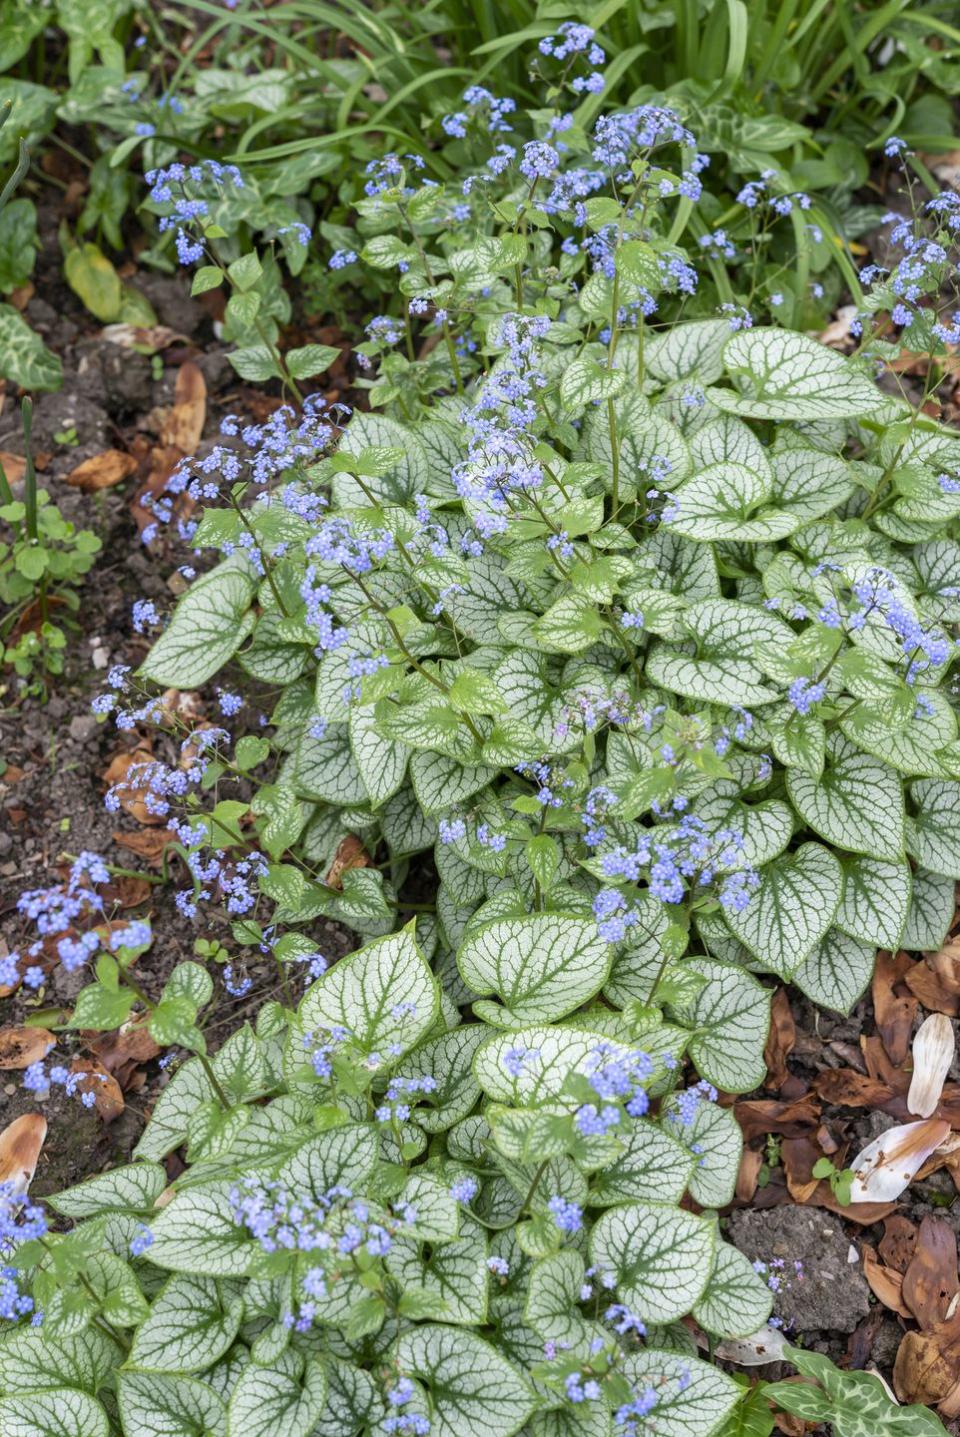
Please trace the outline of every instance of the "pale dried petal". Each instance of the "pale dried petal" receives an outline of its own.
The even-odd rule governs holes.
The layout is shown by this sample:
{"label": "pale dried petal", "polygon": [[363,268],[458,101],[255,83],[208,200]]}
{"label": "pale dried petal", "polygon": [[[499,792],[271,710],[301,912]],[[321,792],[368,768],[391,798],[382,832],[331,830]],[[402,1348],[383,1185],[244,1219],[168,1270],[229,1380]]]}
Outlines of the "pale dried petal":
{"label": "pale dried petal", "polygon": [[851,1190],[851,1202],[886,1202],[895,1200],[906,1189],[921,1166],[950,1133],[950,1123],[937,1119],[927,1119],[892,1127],[864,1148],[850,1164],[854,1174]]}
{"label": "pale dried petal", "polygon": [[933,1013],[923,1022],[914,1039],[912,1051],[914,1069],[907,1099],[908,1111],[927,1119],[935,1110],[955,1054],[955,1040],[952,1023],[949,1017],[941,1013]]}
{"label": "pale dried petal", "polygon": [[786,1341],[781,1330],[771,1326],[765,1326],[750,1336],[743,1338],[722,1340],[714,1349],[714,1357],[745,1367],[762,1366],[777,1361],[784,1360]]}

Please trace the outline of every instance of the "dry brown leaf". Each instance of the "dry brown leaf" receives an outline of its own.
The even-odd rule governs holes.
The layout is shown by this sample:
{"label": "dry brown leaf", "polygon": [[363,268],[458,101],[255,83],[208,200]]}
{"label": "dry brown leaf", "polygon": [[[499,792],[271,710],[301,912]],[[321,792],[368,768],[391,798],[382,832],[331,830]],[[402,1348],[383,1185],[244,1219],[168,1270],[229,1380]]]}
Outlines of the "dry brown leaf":
{"label": "dry brown leaf", "polygon": [[788,1078],[789,1072],[786,1066],[786,1059],[793,1050],[796,1039],[796,1028],[786,990],[779,987],[774,996],[771,1007],[771,1023],[764,1051],[764,1058],[768,1071],[768,1087],[779,1088]]}
{"label": "dry brown leaf", "polygon": [[893,1385],[901,1402],[934,1405],[951,1394],[960,1374],[958,1346],[960,1339],[956,1326],[953,1322],[948,1329],[926,1333],[910,1331],[906,1333],[901,1342],[893,1368]]}
{"label": "dry brown leaf", "polygon": [[901,1067],[890,1059],[881,1037],[877,1035],[860,1035],[860,1048],[868,1076],[886,1082],[896,1092],[902,1092],[905,1096],[908,1086],[908,1081]]}
{"label": "dry brown leaf", "polygon": [[147,1027],[140,1023],[127,1025],[124,1029],[88,1037],[86,1045],[104,1071],[116,1078],[123,1092],[135,1086],[141,1065],[158,1056],[162,1049],[152,1037]]}
{"label": "dry brown leaf", "polygon": [[895,1096],[889,1084],[850,1069],[826,1069],[816,1075],[813,1084],[814,1090],[825,1101],[836,1106],[859,1107],[882,1107]]}
{"label": "dry brown leaf", "polygon": [[136,471],[138,463],[133,456],[117,449],[109,449],[78,464],[66,477],[66,483],[89,493],[116,486]]}
{"label": "dry brown leaf", "polygon": [[45,1028],[8,1026],[0,1028],[0,1070],[22,1071],[34,1062],[42,1061],[56,1042],[55,1036]]}
{"label": "dry brown leaf", "polygon": [[121,809],[139,823],[150,826],[163,824],[163,817],[150,812],[144,800],[149,788],[145,785],[138,785],[136,775],[129,777],[132,769],[150,762],[153,755],[148,747],[141,746],[131,751],[122,751],[115,755],[101,777],[111,787],[120,784],[130,785],[119,790],[118,797]]}
{"label": "dry brown leaf", "polygon": [[361,840],[356,835],[348,834],[339,844],[325,879],[326,885],[335,889],[342,889],[342,875],[349,870],[369,866],[372,860],[364,848]]}
{"label": "dry brown leaf", "polygon": [[957,1267],[958,1260],[956,1235],[945,1220],[927,1215],[921,1222],[914,1255],[902,1279],[903,1300],[923,1330],[929,1330],[947,1320],[949,1307],[960,1291]]}
{"label": "dry brown leaf", "polygon": [[117,831],[112,834],[113,840],[119,845],[126,848],[141,858],[151,866],[158,868],[162,867],[165,850],[172,843],[177,842],[177,835],[168,829],[159,830],[155,828],[129,833]]}
{"label": "dry brown leaf", "polygon": [[735,1189],[737,1199],[743,1203],[750,1203],[757,1189],[759,1175],[763,1164],[763,1153],[745,1147],[742,1153]]}
{"label": "dry brown leaf", "polygon": [[901,1214],[895,1214],[886,1220],[884,1227],[884,1234],[879,1243],[879,1253],[885,1265],[894,1268],[901,1274],[905,1272],[914,1254],[918,1233],[916,1226]]}
{"label": "dry brown leaf", "polygon": [[885,1307],[908,1319],[913,1315],[902,1296],[903,1275],[894,1269],[886,1267],[880,1262],[874,1249],[868,1244],[863,1244],[863,1269],[865,1278],[873,1293]]}
{"label": "dry brown leaf", "polygon": [[775,1133],[785,1137],[799,1137],[813,1132],[816,1128],[820,1114],[819,1105],[808,1095],[791,1102],[772,1100],[751,1100],[736,1102],[733,1106],[733,1111],[746,1142],[759,1136]]}
{"label": "dry brown leaf", "polygon": [[0,449],[0,461],[7,479],[11,485],[16,483],[23,478],[25,471],[25,460],[21,456]]}
{"label": "dry brown leaf", "polygon": [[892,1201],[863,1202],[849,1205],[841,1204],[831,1191],[829,1184],[826,1180],[819,1184],[818,1189],[811,1201],[813,1205],[824,1208],[841,1218],[862,1227],[869,1227],[884,1220],[895,1211],[897,1204]]}
{"label": "dry brown leaf", "polygon": [[179,367],[176,380],[174,403],[161,428],[160,439],[162,445],[179,450],[182,455],[189,456],[194,454],[201,440],[206,416],[206,385],[202,371],[194,362],[188,361]]}
{"label": "dry brown leaf", "polygon": [[904,978],[914,965],[913,961],[904,951],[895,956],[885,951],[879,951],[877,957],[872,986],[872,992],[876,1024],[891,1062],[898,1066],[906,1060],[918,1001],[905,985]]}
{"label": "dry brown leaf", "polygon": [[194,690],[183,691],[171,688],[164,691],[160,699],[160,705],[165,717],[171,720],[181,719],[187,724],[192,726],[205,717],[206,707],[199,693]]}
{"label": "dry brown leaf", "polygon": [[904,980],[912,992],[927,1011],[945,1014],[949,1017],[957,1017],[960,1013],[960,959],[955,954],[944,952],[929,957],[915,964]]}
{"label": "dry brown leaf", "polygon": [[127,909],[141,906],[149,899],[152,886],[146,879],[132,876],[112,877],[109,883],[99,888],[99,892],[106,905]]}
{"label": "dry brown leaf", "polygon": [[26,1193],[32,1180],[41,1149],[47,1132],[47,1121],[41,1114],[33,1113],[21,1115],[0,1132],[0,1183],[10,1182],[15,1193],[22,1196]]}
{"label": "dry brown leaf", "polygon": [[10,304],[22,313],[36,293],[35,285],[29,281],[13,289],[8,296]]}
{"label": "dry brown leaf", "polygon": [[119,1084],[98,1062],[77,1058],[71,1064],[71,1072],[82,1075],[77,1085],[77,1091],[82,1094],[89,1092],[94,1094],[94,1106],[105,1123],[113,1121],[123,1112],[125,1104]]}
{"label": "dry brown leaf", "polygon": [[820,1180],[812,1176],[813,1166],[823,1155],[819,1148],[811,1139],[802,1136],[794,1138],[785,1138],[781,1146],[781,1154],[786,1177],[787,1188],[796,1203],[805,1204],[812,1200],[820,1186]]}

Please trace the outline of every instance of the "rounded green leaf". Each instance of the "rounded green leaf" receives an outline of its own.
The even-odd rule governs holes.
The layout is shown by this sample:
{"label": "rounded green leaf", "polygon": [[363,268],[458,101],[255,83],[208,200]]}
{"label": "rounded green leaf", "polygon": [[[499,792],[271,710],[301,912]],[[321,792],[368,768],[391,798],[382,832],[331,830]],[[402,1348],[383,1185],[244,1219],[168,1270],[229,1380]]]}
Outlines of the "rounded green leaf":
{"label": "rounded green leaf", "polygon": [[273,1365],[267,1366],[252,1363],[245,1367],[230,1398],[227,1411],[226,1437],[297,1437],[309,1437],[323,1409],[326,1393],[326,1378],[323,1366],[318,1361],[308,1360],[302,1376],[297,1370],[303,1359],[297,1360],[292,1352],[286,1352]]}
{"label": "rounded green leaf", "polygon": [[696,957],[685,961],[685,966],[706,980],[690,1003],[678,1011],[682,1021],[694,1031],[688,1043],[688,1051],[701,1076],[718,1088],[730,1092],[746,1092],[762,1083],[766,1070],[763,1051],[769,1028],[770,992],[740,966]]}
{"label": "rounded green leaf", "polygon": [[226,1294],[216,1280],[191,1274],[173,1276],[152,1303],[149,1315],[136,1331],[129,1361],[138,1368],[175,1373],[199,1372],[210,1366],[228,1351],[236,1336],[243,1314],[243,1298]]}
{"label": "rounded green leaf", "polygon": [[789,769],[786,776],[787,790],[794,807],[802,819],[821,836],[840,849],[865,854],[894,863],[902,861],[904,838],[904,800],[901,780],[893,770],[875,758],[859,751],[847,740],[839,737],[829,747],[830,760],[819,781],[797,768]]}
{"label": "rounded green leaf", "polygon": [[906,863],[892,863],[867,856],[859,856],[843,860],[844,878],[843,898],[834,920],[835,927],[853,938],[878,948],[895,950],[900,944],[911,906],[912,882],[911,870]]}
{"label": "rounded green leaf", "polygon": [[118,1393],[120,1411],[125,1437],[195,1437],[198,1432],[224,1433],[225,1411],[223,1402],[216,1392],[204,1382],[181,1375],[175,1377],[165,1374],[124,1370],[119,1374]]}
{"label": "rounded green leaf", "polygon": [[876,945],[861,942],[834,927],[830,929],[818,946],[794,972],[793,982],[816,1004],[844,1014],[848,1013],[867,987],[873,974],[876,952]]}
{"label": "rounded green leaf", "polygon": [[591,1262],[602,1272],[616,1275],[618,1297],[646,1323],[668,1323],[688,1313],[703,1293],[713,1267],[715,1247],[714,1225],[708,1220],[664,1204],[636,1203],[609,1209],[598,1218],[590,1238]]}
{"label": "rounded green leaf", "polygon": [[247,571],[233,565],[225,564],[196,581],[180,600],[168,627],[155,642],[139,671],[139,675],[161,685],[185,689],[199,687],[227,663],[253,628],[255,619],[249,608],[255,585]]}
{"label": "rounded green leaf", "polygon": [[726,911],[726,921],[733,932],[763,965],[788,979],[815,948],[830,927],[841,902],[843,890],[843,872],[835,855],[820,844],[810,842],[773,861],[762,871],[760,885],[742,912]]}
{"label": "rounded green leaf", "polygon": [[429,1389],[432,1409],[431,1437],[510,1437],[521,1428],[535,1407],[534,1394],[515,1367],[490,1345],[468,1331],[427,1324],[404,1332],[397,1346],[398,1369],[419,1379]]}
{"label": "rounded green leaf", "polygon": [[715,1437],[742,1394],[742,1390],[727,1373],[702,1361],[668,1352],[644,1350],[626,1357],[620,1369],[625,1379],[637,1390],[652,1388],[657,1394],[656,1405],[647,1416],[639,1419],[636,1428],[637,1437]]}
{"label": "rounded green leaf", "polygon": [[735,1248],[724,1242],[719,1242],[713,1271],[704,1294],[692,1310],[697,1323],[717,1337],[745,1337],[757,1331],[767,1320],[772,1309],[772,1294],[767,1285],[754,1269],[749,1259]]}
{"label": "rounded green leaf", "polygon": [[110,1437],[110,1424],[105,1410],[91,1395],[74,1388],[59,1387],[48,1390],[10,1395],[0,1400],[0,1429],[5,1437],[81,1437]]}
{"label": "rounded green leaf", "polygon": [[718,388],[708,390],[708,397],[719,409],[756,418],[813,420],[856,417],[881,407],[886,402],[879,390],[853,362],[803,334],[772,327],[759,327],[735,333],[724,347],[724,369],[740,385],[740,392]]}
{"label": "rounded green leaf", "polygon": [[301,1003],[297,1020],[303,1033],[345,1027],[362,1050],[368,1053],[399,1045],[403,1052],[413,1047],[434,1024],[439,1002],[438,985],[409,928],[375,941],[340,961],[309,989]]}
{"label": "rounded green leaf", "polygon": [[496,993],[509,1011],[507,1016],[518,1023],[545,1022],[565,1016],[597,993],[607,979],[611,963],[611,946],[598,936],[595,921],[562,914],[546,913],[491,922],[465,942],[457,954],[457,963],[465,982],[478,994]]}

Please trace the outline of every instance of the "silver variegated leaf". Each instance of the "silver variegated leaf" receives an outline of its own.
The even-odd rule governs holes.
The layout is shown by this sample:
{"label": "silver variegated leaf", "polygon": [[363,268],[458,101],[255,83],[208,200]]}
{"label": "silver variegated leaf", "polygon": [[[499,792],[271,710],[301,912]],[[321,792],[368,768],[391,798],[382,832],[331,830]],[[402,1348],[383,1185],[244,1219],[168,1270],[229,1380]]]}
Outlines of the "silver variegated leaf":
{"label": "silver variegated leaf", "polygon": [[910,787],[910,795],[915,812],[908,822],[907,849],[929,872],[955,879],[960,878],[960,783],[929,779],[915,782]]}
{"label": "silver variegated leaf", "polygon": [[438,1325],[424,1324],[407,1330],[396,1345],[399,1368],[419,1380],[429,1390],[431,1401],[431,1437],[464,1437],[465,1432],[477,1437],[513,1437],[535,1409],[534,1394],[518,1370],[490,1345],[471,1332]]}
{"label": "silver variegated leaf", "polygon": [[847,1014],[862,995],[872,977],[876,954],[876,946],[862,942],[833,926],[814,950],[795,970],[792,981],[817,1005]]}
{"label": "silver variegated leaf", "polygon": [[843,891],[843,874],[838,858],[820,844],[806,843],[794,852],[776,859],[762,872],[760,885],[742,912],[727,911],[726,920],[732,931],[764,965],[784,978],[789,978],[825,935],[839,907]]}
{"label": "silver variegated leaf", "polygon": [[829,761],[823,774],[818,781],[796,768],[787,771],[787,791],[797,812],[811,828],[838,848],[895,863],[902,861],[904,837],[904,805],[902,783],[898,775],[884,763],[860,751],[845,738],[836,738],[828,745]]}
{"label": "silver variegated leaf", "polygon": [[912,880],[909,865],[905,863],[893,863],[863,855],[843,859],[844,889],[843,898],[834,920],[834,926],[853,938],[880,948],[895,950],[899,947],[911,905]]}
{"label": "silver variegated leaf", "polygon": [[618,1297],[646,1323],[670,1322],[688,1313],[703,1293],[711,1273],[715,1251],[714,1225],[708,1220],[665,1204],[635,1203],[606,1210],[595,1223],[590,1240],[591,1262],[602,1272],[616,1275]]}
{"label": "silver variegated leaf", "polygon": [[595,921],[563,914],[543,913],[520,918],[504,919],[486,925],[464,943],[456,957],[464,981],[478,994],[496,993],[506,1007],[511,1023],[548,1022],[570,1013],[601,989],[610,971],[611,947],[598,936]]}
{"label": "silver variegated leaf", "polygon": [[772,1292],[746,1256],[726,1242],[717,1243],[715,1265],[703,1296],[692,1310],[694,1318],[705,1330],[718,1337],[745,1337],[757,1331],[767,1320],[772,1309]]}

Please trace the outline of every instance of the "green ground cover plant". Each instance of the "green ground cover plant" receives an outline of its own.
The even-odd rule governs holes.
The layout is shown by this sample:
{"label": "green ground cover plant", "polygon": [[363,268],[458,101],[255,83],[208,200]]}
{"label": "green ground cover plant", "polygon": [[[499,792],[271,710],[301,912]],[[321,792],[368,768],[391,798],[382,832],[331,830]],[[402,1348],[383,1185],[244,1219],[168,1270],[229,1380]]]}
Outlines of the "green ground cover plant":
{"label": "green ground cover plant", "polygon": [[[871,164],[894,133],[917,151],[951,150],[957,144],[952,106],[959,35],[950,4],[897,1],[871,9],[806,0],[749,6],[738,0],[638,6],[609,0],[585,16],[571,5],[460,3],[355,7],[319,0],[286,0],[264,12],[250,1],[174,3],[161,11],[127,0],[10,0],[0,20],[0,98],[13,104],[11,134],[68,150],[88,171],[87,198],[73,232],[62,235],[68,278],[98,318],[150,325],[153,319],[136,291],[121,286],[112,262],[137,218],[139,172],[182,156],[231,159],[245,169],[245,222],[272,237],[298,220],[316,227],[332,250],[339,246],[363,165],[389,147],[400,153],[441,137],[439,125],[468,84],[492,85],[520,111],[540,105],[543,84],[572,92],[578,125],[589,128],[604,107],[668,99],[712,158],[709,180],[681,224],[696,238],[721,230],[738,257],[724,298],[741,302],[760,286],[780,290],[787,322],[801,328],[824,318],[843,290],[858,289],[850,249],[877,221],[883,206],[863,199]],[[8,292],[29,278],[37,245],[35,202],[24,196],[0,221],[0,288]],[[780,191],[804,190],[812,199],[810,212],[767,234],[743,198],[744,186],[771,172]],[[355,298],[350,279],[360,279],[364,304],[380,290],[375,276],[330,275],[322,256],[311,255],[305,279],[312,304],[346,317]],[[586,22],[605,58],[602,84],[589,84],[569,48],[549,55],[538,48],[564,23]],[[456,143],[433,156],[440,174],[455,175],[464,159]],[[170,269],[176,258],[163,238],[140,262]],[[11,378],[37,388],[15,356],[4,360]],[[915,152],[911,166],[932,195],[937,185]],[[83,128],[93,127],[93,159],[75,148]],[[0,319],[15,350],[16,313],[2,310]],[[15,141],[0,136],[0,161],[15,156]]]}
{"label": "green ground cover plant", "polygon": [[[937,948],[951,923],[960,859],[960,746],[954,676],[960,593],[960,439],[875,379],[903,343],[928,356],[925,398],[937,390],[939,356],[960,338],[950,299],[960,199],[908,189],[907,213],[890,218],[891,268],[861,274],[847,355],[794,330],[769,272],[741,293],[738,242],[691,225],[710,166],[698,136],[665,104],[604,107],[595,36],[576,24],[532,37],[563,73],[531,114],[475,83],[437,121],[445,142],[370,158],[332,268],[386,298],[354,349],[368,408],[331,407],[303,389],[331,360],[320,345],[286,349],[278,240],[293,269],[315,244],[304,218],[281,237],[257,219],[258,187],[234,161],[172,161],[146,176],[161,243],[192,271],[194,292],[225,285],[237,372],[282,386],[291,402],[260,425],[227,417],[221,445],[176,469],[153,513],[204,560],[167,622],[143,599],[133,621],[155,641],[137,674],[116,667],[95,707],[123,730],[156,727],[177,755],[132,766],[106,799],[113,812],[131,792],[177,834],[167,868],[182,875],[181,912],[230,924],[229,992],[248,991],[243,954],[273,956],[284,993],[211,1053],[203,1030],[215,987],[203,961],[178,964],[156,1003],[140,987],[134,962],[156,940],[147,922],[104,923],[104,860],[80,854],[64,887],[25,893],[19,907],[70,970],[89,969],[70,1023],[87,1031],[139,1022],[187,1055],[162,1092],[132,1162],[57,1195],[50,1214],[4,1186],[0,1424],[10,1433],[225,1437],[418,1434],[422,1437],[715,1437],[770,1432],[772,1404],[853,1437],[943,1431],[932,1412],[893,1405],[879,1381],[786,1346],[779,1349],[808,1381],[748,1390],[708,1359],[716,1342],[772,1334],[770,1280],[722,1237],[716,1213],[732,1200],[742,1145],[736,1119],[717,1099],[761,1084],[773,975],[824,1008],[847,1013],[869,983],[877,947]],[[774,170],[746,181],[742,203],[755,244],[811,214],[811,196]],[[215,682],[223,724],[191,726],[159,694]],[[359,950],[329,966],[310,933],[322,915],[360,934]],[[28,1089],[96,1095],[54,1058],[27,1070]],[[226,725],[253,691],[269,693],[269,721],[234,741]],[[32,981],[30,945],[0,962],[0,982]],[[904,139],[886,138],[889,163],[912,164]],[[161,1161],[178,1148],[186,1166],[172,1184]],[[200,939],[195,957],[217,962],[226,950]]]}

